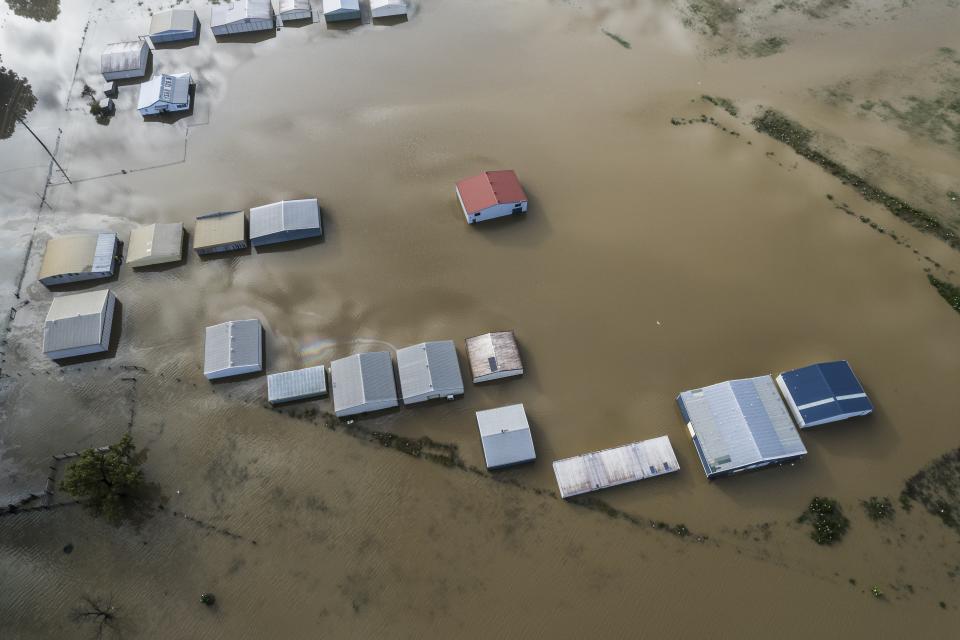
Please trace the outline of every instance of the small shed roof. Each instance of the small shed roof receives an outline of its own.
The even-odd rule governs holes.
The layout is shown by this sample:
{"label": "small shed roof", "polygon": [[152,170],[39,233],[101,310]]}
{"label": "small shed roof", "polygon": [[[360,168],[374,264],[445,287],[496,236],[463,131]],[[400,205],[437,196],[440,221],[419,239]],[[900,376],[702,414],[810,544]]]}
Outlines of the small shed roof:
{"label": "small shed roof", "polygon": [[154,36],[168,33],[181,32],[193,32],[196,20],[196,12],[191,9],[174,9],[155,13],[151,19],[149,35]]}
{"label": "small shed roof", "polygon": [[141,65],[141,54],[148,46],[146,41],[133,41],[107,44],[101,55],[101,73],[114,73],[139,69]]}
{"label": "small shed roof", "polygon": [[112,270],[117,240],[116,234],[109,232],[104,233],[63,236],[51,238],[47,243],[38,279],[61,275],[94,272],[108,272]]}
{"label": "small shed roof", "polygon": [[527,197],[514,171],[510,170],[486,171],[480,174],[457,182],[456,186],[464,207],[468,213],[472,214],[498,204],[505,204],[526,201]]}
{"label": "small shed roof", "polygon": [[271,0],[237,0],[233,2],[213,5],[211,13],[211,26],[215,27],[246,20],[269,20],[273,18],[274,14]]}
{"label": "small shed roof", "polygon": [[394,378],[392,361],[389,351],[358,353],[331,362],[331,374],[335,412],[349,412],[359,409],[361,413],[365,407],[382,408],[389,406],[396,406],[397,400],[396,387]]}
{"label": "small shed roof", "polygon": [[407,3],[403,0],[370,0],[371,10],[373,17],[384,17],[392,15],[398,15],[406,13],[407,9]]}
{"label": "small shed roof", "polygon": [[279,403],[319,396],[327,394],[325,367],[321,365],[267,375],[268,391],[268,402],[273,403]]}
{"label": "small shed roof", "polygon": [[523,368],[515,335],[511,330],[484,334],[466,339],[466,347],[472,374],[475,380],[494,373],[514,371],[522,372]]}
{"label": "small shed roof", "polygon": [[553,466],[556,479],[563,498],[677,471],[680,467],[668,436],[661,436],[649,440],[637,442],[610,449],[588,453],[554,462]]}
{"label": "small shed roof", "polygon": [[204,351],[204,374],[208,376],[225,370],[243,367],[253,367],[262,368],[262,327],[260,321],[256,319],[229,321],[206,328]]}
{"label": "small shed roof", "polygon": [[45,320],[43,332],[43,352],[47,353],[99,344],[103,338],[103,334],[108,318],[106,317],[109,299],[113,295],[109,289],[59,296],[53,300]]}
{"label": "small shed roof", "polygon": [[454,395],[460,395],[465,392],[454,343],[450,340],[421,343],[397,350],[397,361],[402,394],[404,402],[424,396],[444,397]]}
{"label": "small shed roof", "polygon": [[279,0],[278,5],[278,13],[282,14],[289,12],[313,11],[309,0]]}
{"label": "small shed roof", "polygon": [[138,227],[131,232],[126,261],[128,265],[135,267],[176,261],[182,259],[183,235],[183,223],[157,223]]}
{"label": "small shed roof", "polygon": [[323,9],[325,14],[332,14],[338,12],[351,11],[359,11],[359,0],[323,0]]}
{"label": "small shed roof", "polygon": [[190,86],[192,79],[189,72],[174,74],[159,74],[154,76],[149,80],[140,84],[137,109],[145,109],[159,102],[178,104],[188,103]]}
{"label": "small shed roof", "polygon": [[321,229],[320,211],[317,199],[313,198],[277,202],[250,209],[250,238],[253,239],[278,233],[310,229]]}
{"label": "small shed roof", "polygon": [[753,378],[729,381],[680,393],[677,400],[688,424],[706,474],[712,476],[798,457],[806,454],[806,450],[771,377],[760,376]]}
{"label": "small shed roof", "polygon": [[517,404],[476,412],[476,416],[487,467],[491,469],[531,461],[536,457],[530,429],[523,404]]}
{"label": "small shed roof", "polygon": [[230,212],[219,212],[198,216],[194,232],[194,248],[204,248],[246,241],[246,233],[245,216],[243,211],[234,211]]}
{"label": "small shed roof", "polygon": [[814,426],[872,412],[873,407],[862,386],[847,361],[842,360],[815,364],[785,372],[778,376],[777,381],[800,427]]}

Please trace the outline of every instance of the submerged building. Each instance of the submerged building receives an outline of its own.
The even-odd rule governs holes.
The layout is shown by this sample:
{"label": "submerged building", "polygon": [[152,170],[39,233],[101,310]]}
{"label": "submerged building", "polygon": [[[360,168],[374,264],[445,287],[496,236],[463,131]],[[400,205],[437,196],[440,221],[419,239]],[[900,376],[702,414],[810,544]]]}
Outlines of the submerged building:
{"label": "submerged building", "polygon": [[469,224],[515,214],[526,213],[528,209],[528,199],[514,171],[509,170],[488,171],[460,181],[456,182],[456,192],[467,221]]}
{"label": "submerged building", "polygon": [[268,401],[272,404],[276,404],[301,400],[324,396],[327,392],[325,367],[321,365],[267,375],[268,393]]}
{"label": "submerged building", "polygon": [[212,213],[197,217],[194,232],[194,249],[198,255],[226,252],[247,248],[246,231],[246,219],[243,211],[232,211]]}
{"label": "submerged building", "polygon": [[311,19],[313,14],[311,5],[309,0],[278,0],[278,6],[277,15],[282,22]]}
{"label": "submerged building", "polygon": [[95,279],[108,278],[114,274],[118,244],[116,234],[109,232],[104,233],[64,236],[51,238],[47,243],[39,274],[39,281],[46,286],[51,286]]}
{"label": "submerged building", "polygon": [[802,428],[811,427],[872,413],[873,406],[862,386],[846,360],[815,364],[785,372],[777,376],[776,381],[798,425]]}
{"label": "submerged building", "polygon": [[372,19],[402,16],[406,16],[408,9],[406,2],[403,0],[370,0]]}
{"label": "submerged building", "polygon": [[110,290],[101,290],[61,296],[53,299],[45,320],[43,330],[43,353],[54,360],[105,352],[109,349],[116,298]]}
{"label": "submerged building", "polygon": [[191,9],[172,9],[154,14],[151,19],[149,31],[150,40],[154,45],[171,42],[196,39],[199,35],[200,23],[195,11]]}
{"label": "submerged building", "polygon": [[676,399],[707,477],[712,478],[800,459],[807,454],[806,450],[771,377],[760,376],[753,378],[729,381],[683,392]]}
{"label": "submerged building", "polygon": [[453,340],[420,343],[397,350],[397,365],[399,374],[403,403],[407,405],[439,398],[451,399],[464,393],[464,386]]}
{"label": "submerged building", "polygon": [[474,383],[479,383],[506,377],[523,375],[523,367],[515,335],[512,331],[504,331],[488,333],[466,339],[466,348]]}
{"label": "submerged building", "polygon": [[111,43],[106,46],[101,55],[101,72],[105,80],[110,81],[145,77],[150,55],[150,49],[145,40],[138,40],[129,42]]}
{"label": "submerged building", "polygon": [[167,112],[173,112],[189,110],[191,101],[190,92],[192,81],[191,73],[186,72],[175,74],[161,74],[153,76],[150,80],[141,84],[139,90],[137,109],[142,116],[156,115]]}
{"label": "submerged building", "polygon": [[204,348],[204,375],[209,380],[224,378],[263,371],[263,331],[260,321],[256,319],[229,321],[206,328]]}
{"label": "submerged building", "polygon": [[274,12],[271,0],[236,0],[231,3],[217,4],[212,6],[211,15],[211,31],[218,36],[230,35],[274,29]]}
{"label": "submerged building", "polygon": [[383,351],[356,354],[331,362],[331,379],[335,416],[343,417],[398,407],[396,386],[390,352]]}
{"label": "submerged building", "polygon": [[487,469],[496,469],[528,462],[535,460],[536,456],[530,428],[523,404],[517,404],[476,412],[477,421]]}
{"label": "submerged building", "polygon": [[355,20],[361,20],[361,15],[358,0],[323,0],[323,6],[324,18],[328,22]]}
{"label": "submerged building", "polygon": [[176,262],[182,259],[183,241],[183,224],[179,223],[157,223],[138,227],[131,232],[128,245],[126,263],[130,266],[135,268],[172,262]]}
{"label": "submerged building", "polygon": [[679,465],[668,436],[660,437],[555,461],[553,467],[561,497],[565,498],[674,472],[679,470]]}
{"label": "submerged building", "polygon": [[317,199],[300,199],[298,200],[282,201],[257,207],[250,208],[250,241],[254,246],[258,246],[323,236],[320,210]]}

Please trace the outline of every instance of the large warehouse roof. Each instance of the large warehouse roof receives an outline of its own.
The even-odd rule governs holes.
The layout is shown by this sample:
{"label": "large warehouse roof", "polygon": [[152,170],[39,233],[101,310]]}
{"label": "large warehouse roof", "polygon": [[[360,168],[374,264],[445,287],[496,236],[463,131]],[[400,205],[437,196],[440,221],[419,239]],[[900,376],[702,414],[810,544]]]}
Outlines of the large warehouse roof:
{"label": "large warehouse roof", "polygon": [[847,361],[835,361],[816,364],[782,373],[777,378],[777,382],[798,424],[802,427],[809,427],[845,419],[851,417],[869,414],[873,411],[873,407],[862,386]]}
{"label": "large warehouse roof", "polygon": [[240,244],[246,244],[246,223],[245,216],[243,211],[209,213],[198,217],[194,231],[194,250],[203,250],[223,245]]}
{"label": "large warehouse roof", "polygon": [[554,462],[553,466],[561,497],[565,498],[617,485],[628,483],[677,471],[680,467],[668,436],[661,436],[649,440],[637,442],[614,448],[588,453]]}
{"label": "large warehouse roof", "polygon": [[460,364],[457,360],[457,349],[453,344],[453,340],[443,340],[434,342],[424,342],[397,350],[397,368],[400,373],[400,389],[403,394],[403,404],[409,404],[439,398],[463,395],[463,378],[460,374]]}
{"label": "large warehouse roof", "polygon": [[325,366],[320,365],[311,367],[267,375],[268,391],[268,401],[272,404],[287,402],[321,396],[327,394]]}
{"label": "large warehouse roof", "polygon": [[102,274],[106,277],[113,272],[117,238],[115,233],[91,234],[53,237],[47,242],[39,275],[40,280],[83,274]]}
{"label": "large warehouse roof", "polygon": [[107,44],[101,55],[101,73],[107,74],[130,71],[140,69],[141,65],[141,55],[148,46],[145,41],[133,41]]}
{"label": "large warehouse roof", "polygon": [[149,35],[152,37],[176,33],[185,33],[190,34],[194,33],[197,16],[195,11],[190,9],[174,9],[155,13],[151,19]]}
{"label": "large warehouse roof", "polygon": [[250,239],[254,245],[291,239],[299,239],[321,235],[322,231],[319,207],[317,198],[282,201],[251,208],[250,213]]}

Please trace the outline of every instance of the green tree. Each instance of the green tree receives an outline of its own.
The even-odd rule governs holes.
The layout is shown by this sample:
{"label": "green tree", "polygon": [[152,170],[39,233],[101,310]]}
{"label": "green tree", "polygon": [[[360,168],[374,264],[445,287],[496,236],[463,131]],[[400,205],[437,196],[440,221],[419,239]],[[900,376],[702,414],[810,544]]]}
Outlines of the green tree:
{"label": "green tree", "polygon": [[60,12],[60,0],[6,0],[7,4],[16,15],[29,18],[38,21],[47,22],[55,20],[58,16]]}
{"label": "green tree", "polygon": [[113,524],[119,524],[124,520],[130,518],[145,486],[143,472],[140,468],[144,454],[138,453],[129,433],[117,443],[104,450],[87,450],[69,467],[60,488],[76,498],[83,500],[86,507],[96,515],[103,517]]}
{"label": "green tree", "polygon": [[10,69],[0,66],[0,139],[9,138],[13,133],[18,121],[22,121],[35,106],[37,101],[29,82]]}

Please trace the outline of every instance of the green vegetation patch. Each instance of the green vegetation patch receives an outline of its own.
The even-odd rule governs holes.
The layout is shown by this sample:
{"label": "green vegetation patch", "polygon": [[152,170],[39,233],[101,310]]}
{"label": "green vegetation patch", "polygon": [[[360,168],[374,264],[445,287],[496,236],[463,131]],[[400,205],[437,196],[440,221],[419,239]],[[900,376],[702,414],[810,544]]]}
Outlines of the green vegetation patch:
{"label": "green vegetation patch", "polygon": [[617,34],[611,32],[605,29],[601,29],[602,33],[616,42],[623,47],[627,49],[631,49],[632,47],[631,43]]}
{"label": "green vegetation patch", "polygon": [[960,448],[948,452],[919,471],[906,481],[900,496],[901,507],[909,511],[914,502],[921,504],[928,512],[937,517],[947,526],[960,533]]}
{"label": "green vegetation patch", "polygon": [[712,96],[704,94],[701,99],[718,107],[721,108],[732,116],[736,117],[739,112],[735,104],[729,99],[721,97]]}
{"label": "green vegetation patch", "polygon": [[64,491],[83,502],[87,509],[95,515],[104,517],[110,524],[118,525],[125,520],[131,519],[145,486],[143,472],[140,467],[144,459],[143,453],[138,453],[130,435],[126,434],[118,443],[102,449],[91,449],[84,451],[68,469],[60,487]]}
{"label": "green vegetation patch", "polygon": [[782,52],[788,43],[787,39],[777,36],[773,36],[755,42],[747,48],[741,50],[741,53],[757,57],[767,57]]}
{"label": "green vegetation patch", "polygon": [[931,274],[927,274],[928,280],[932,286],[934,286],[938,292],[954,310],[960,313],[960,287],[939,279]]}
{"label": "green vegetation patch", "polygon": [[955,249],[960,249],[960,236],[954,231],[945,226],[932,214],[912,206],[874,185],[816,149],[811,144],[814,136],[813,132],[774,109],[766,109],[752,121],[754,128],[759,132],[767,135],[793,148],[795,152],[817,165],[846,184],[857,190],[864,199],[881,204],[893,214],[917,229],[936,236]]}
{"label": "green vegetation patch", "polygon": [[895,510],[891,500],[887,497],[878,497],[874,496],[866,500],[862,500],[861,503],[868,517],[875,522],[892,520],[895,514]]}
{"label": "green vegetation patch", "polygon": [[812,524],[811,538],[818,544],[823,545],[832,545],[841,541],[849,527],[849,520],[845,517],[839,504],[836,500],[823,497],[814,497],[803,514],[798,518],[798,522]]}

